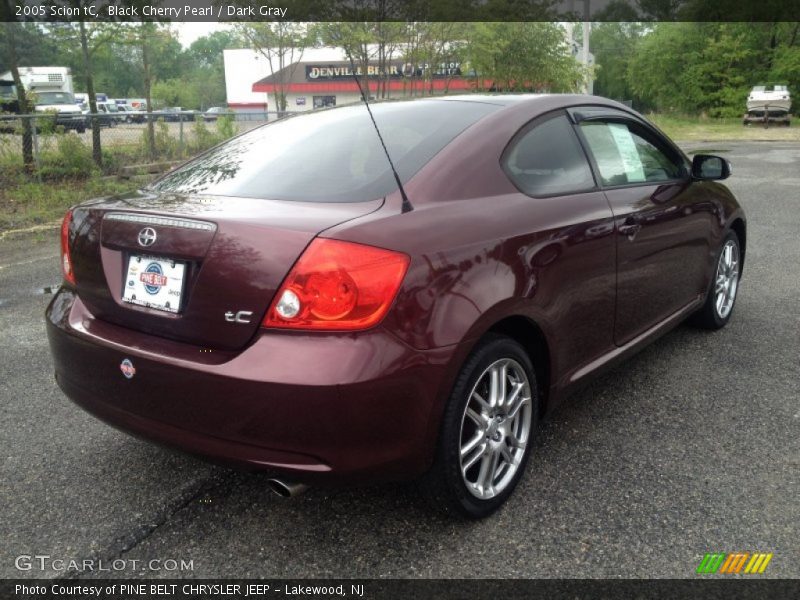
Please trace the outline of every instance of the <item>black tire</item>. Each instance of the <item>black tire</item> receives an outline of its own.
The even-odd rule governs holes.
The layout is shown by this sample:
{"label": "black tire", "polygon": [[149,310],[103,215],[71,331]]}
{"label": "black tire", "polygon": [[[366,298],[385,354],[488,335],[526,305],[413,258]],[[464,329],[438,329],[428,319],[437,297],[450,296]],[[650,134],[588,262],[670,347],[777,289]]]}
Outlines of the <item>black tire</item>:
{"label": "black tire", "polygon": [[78,134],[82,134],[85,133],[86,129],[85,126],[81,125],[80,125],[76,127],[76,131]]}
{"label": "black tire", "polygon": [[[462,366],[444,412],[436,455],[432,467],[419,481],[420,492],[432,507],[449,515],[478,519],[486,517],[496,511],[510,496],[524,473],[531,450],[538,421],[539,397],[535,374],[530,358],[520,344],[508,337],[489,333],[475,348]],[[524,433],[525,444],[513,475],[509,475],[510,463],[504,461],[506,475],[501,478],[502,490],[491,498],[479,498],[469,489],[465,480],[469,475],[462,475],[461,450],[464,432],[462,423],[468,423],[465,413],[474,391],[492,365],[508,359],[512,374],[521,366],[527,379],[526,397],[531,398],[517,411],[519,421],[516,426]],[[506,437],[499,441],[486,435],[486,442],[480,440],[482,446],[506,444]],[[484,454],[491,455],[489,451],[479,452],[472,456],[482,456],[475,464],[480,470]],[[484,435],[476,429],[471,438],[480,438]],[[506,426],[514,427],[515,420],[510,418]],[[502,437],[494,424],[494,436]],[[493,488],[494,479],[488,487]]]}
{"label": "black tire", "polygon": [[[721,243],[716,255],[713,271],[703,306],[688,321],[693,325],[703,329],[716,330],[720,329],[726,325],[732,316],[738,294],[739,281],[741,277],[741,247],[737,234],[730,230]],[[722,265],[724,252],[729,243],[734,243],[736,259],[736,280],[730,307],[722,315],[718,307],[717,283]]]}

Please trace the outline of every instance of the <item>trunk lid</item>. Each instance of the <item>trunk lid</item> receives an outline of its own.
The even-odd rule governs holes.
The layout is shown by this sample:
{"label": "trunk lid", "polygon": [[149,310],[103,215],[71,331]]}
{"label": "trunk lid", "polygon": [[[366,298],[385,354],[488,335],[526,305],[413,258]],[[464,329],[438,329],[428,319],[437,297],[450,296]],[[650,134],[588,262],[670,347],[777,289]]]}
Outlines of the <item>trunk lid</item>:
{"label": "trunk lid", "polygon": [[[279,201],[245,198],[157,193],[146,190],[82,204],[73,211],[74,238],[71,253],[79,297],[96,318],[150,334],[206,347],[232,350],[242,348],[256,332],[277,290],[293,264],[313,238],[326,229],[377,210],[384,200],[349,203],[330,203]],[[127,286],[133,287],[136,276],[142,276],[142,283],[136,282],[137,291],[149,281],[148,294],[162,293],[161,286],[171,286],[180,306],[173,312],[123,301]],[[180,268],[176,281],[182,280],[182,286],[146,279],[143,270],[162,272],[153,263]]]}

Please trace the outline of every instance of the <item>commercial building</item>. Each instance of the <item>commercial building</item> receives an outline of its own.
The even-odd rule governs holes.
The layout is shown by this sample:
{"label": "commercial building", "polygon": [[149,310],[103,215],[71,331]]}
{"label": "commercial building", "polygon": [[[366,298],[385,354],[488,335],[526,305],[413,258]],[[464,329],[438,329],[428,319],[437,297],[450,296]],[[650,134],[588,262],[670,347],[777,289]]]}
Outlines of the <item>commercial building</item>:
{"label": "commercial building", "polygon": [[[255,116],[274,111],[274,92],[282,86],[287,98],[287,112],[297,112],[357,102],[360,98],[358,84],[353,75],[352,65],[341,48],[316,48],[307,50],[293,61],[286,61],[282,69],[275,63],[271,69],[269,61],[261,54],[253,50],[224,50],[224,59],[228,106],[238,114]],[[424,86],[426,92],[432,90],[436,93],[461,92],[472,89],[473,82],[462,76],[459,62],[439,64],[430,69],[426,66],[412,65],[396,59],[387,61],[385,77],[379,70],[377,64],[371,64],[367,69],[367,80],[371,96],[405,97],[422,94]],[[425,81],[421,76],[424,68],[429,75]],[[361,67],[356,64],[356,73],[361,76]]]}

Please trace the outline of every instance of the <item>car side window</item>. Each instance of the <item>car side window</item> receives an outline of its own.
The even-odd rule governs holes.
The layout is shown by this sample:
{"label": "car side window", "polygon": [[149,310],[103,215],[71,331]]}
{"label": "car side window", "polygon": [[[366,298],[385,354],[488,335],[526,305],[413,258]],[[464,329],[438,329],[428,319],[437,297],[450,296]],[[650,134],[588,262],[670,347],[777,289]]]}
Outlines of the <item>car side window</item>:
{"label": "car side window", "polygon": [[531,196],[542,196],[584,191],[594,188],[595,184],[590,166],[572,126],[565,115],[559,115],[527,127],[519,133],[502,159],[502,166],[507,175],[520,191]]}
{"label": "car side window", "polygon": [[622,122],[584,121],[579,125],[597,165],[602,183],[607,186],[625,185],[641,183],[657,183],[683,178],[686,168],[678,157],[670,157],[666,151],[658,147],[644,132],[639,130],[635,125]]}

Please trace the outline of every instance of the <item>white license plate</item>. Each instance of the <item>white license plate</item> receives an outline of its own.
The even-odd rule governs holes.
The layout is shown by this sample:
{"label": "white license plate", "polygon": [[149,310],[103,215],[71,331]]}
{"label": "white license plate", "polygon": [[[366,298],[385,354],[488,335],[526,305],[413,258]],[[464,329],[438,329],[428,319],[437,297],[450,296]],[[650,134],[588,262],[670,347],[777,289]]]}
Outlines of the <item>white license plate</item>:
{"label": "white license plate", "polygon": [[173,313],[177,313],[180,309],[184,278],[186,270],[185,262],[139,255],[133,255],[129,257],[122,300],[126,302]]}

